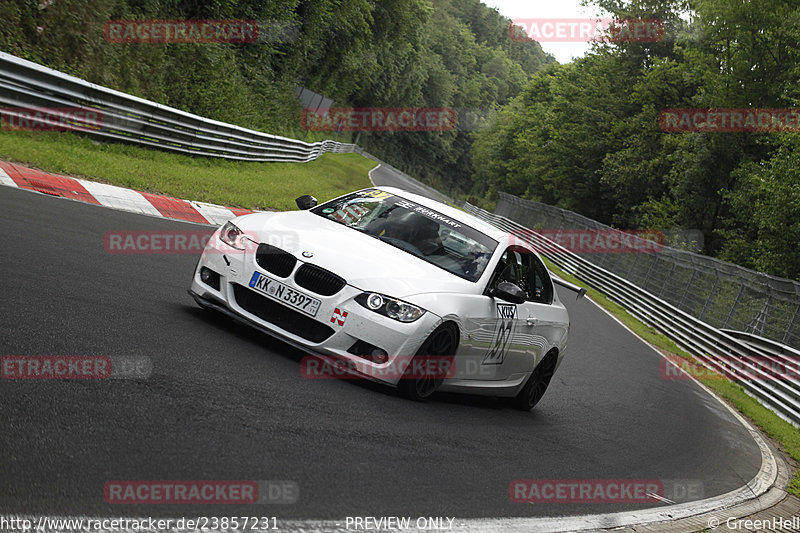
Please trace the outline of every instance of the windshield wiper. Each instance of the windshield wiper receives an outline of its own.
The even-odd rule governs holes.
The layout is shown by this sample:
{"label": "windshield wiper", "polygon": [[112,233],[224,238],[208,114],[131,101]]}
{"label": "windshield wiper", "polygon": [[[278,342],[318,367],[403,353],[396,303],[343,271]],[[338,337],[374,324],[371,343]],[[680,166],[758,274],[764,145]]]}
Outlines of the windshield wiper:
{"label": "windshield wiper", "polygon": [[358,226],[355,224],[348,224],[350,225],[346,225],[346,227],[356,230],[360,232],[365,233],[371,235],[366,228]]}

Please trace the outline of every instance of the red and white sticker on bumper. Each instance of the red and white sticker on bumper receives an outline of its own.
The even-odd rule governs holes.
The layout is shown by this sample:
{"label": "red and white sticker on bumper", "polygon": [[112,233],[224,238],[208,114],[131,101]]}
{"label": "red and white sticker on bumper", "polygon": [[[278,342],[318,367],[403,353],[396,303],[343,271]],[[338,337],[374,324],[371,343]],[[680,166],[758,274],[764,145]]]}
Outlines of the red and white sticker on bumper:
{"label": "red and white sticker on bumper", "polygon": [[346,320],[348,315],[348,311],[344,311],[337,307],[335,308],[332,316],[329,323],[340,326],[344,326]]}

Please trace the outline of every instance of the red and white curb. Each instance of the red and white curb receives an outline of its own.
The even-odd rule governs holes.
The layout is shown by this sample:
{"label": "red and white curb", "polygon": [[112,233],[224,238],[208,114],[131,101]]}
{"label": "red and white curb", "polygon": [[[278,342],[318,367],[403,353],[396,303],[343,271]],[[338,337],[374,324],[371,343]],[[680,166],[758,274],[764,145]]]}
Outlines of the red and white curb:
{"label": "red and white curb", "polygon": [[86,180],[55,175],[0,160],[0,185],[19,188],[130,212],[202,224],[221,225],[233,218],[255,212],[251,210],[219,206],[214,204],[185,200],[128,189],[121,187]]}

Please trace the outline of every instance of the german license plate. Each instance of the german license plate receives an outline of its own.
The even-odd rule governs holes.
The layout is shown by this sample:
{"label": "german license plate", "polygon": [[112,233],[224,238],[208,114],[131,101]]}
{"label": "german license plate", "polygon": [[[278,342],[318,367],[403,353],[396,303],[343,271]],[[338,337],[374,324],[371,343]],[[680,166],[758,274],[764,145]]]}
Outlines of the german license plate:
{"label": "german license plate", "polygon": [[283,304],[293,308],[310,316],[315,317],[321,304],[321,301],[300,292],[278,281],[268,277],[259,272],[254,272],[248,285],[255,290]]}

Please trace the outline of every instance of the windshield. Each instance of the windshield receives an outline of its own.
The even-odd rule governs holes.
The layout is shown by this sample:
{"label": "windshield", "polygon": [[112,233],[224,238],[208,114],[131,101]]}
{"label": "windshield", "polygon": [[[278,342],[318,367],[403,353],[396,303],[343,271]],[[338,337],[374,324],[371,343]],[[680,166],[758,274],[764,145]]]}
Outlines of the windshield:
{"label": "windshield", "polygon": [[462,278],[474,282],[479,279],[498,243],[484,234],[431,209],[379,189],[370,189],[352,194],[326,203],[313,209],[314,213],[369,235]]}

